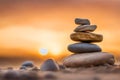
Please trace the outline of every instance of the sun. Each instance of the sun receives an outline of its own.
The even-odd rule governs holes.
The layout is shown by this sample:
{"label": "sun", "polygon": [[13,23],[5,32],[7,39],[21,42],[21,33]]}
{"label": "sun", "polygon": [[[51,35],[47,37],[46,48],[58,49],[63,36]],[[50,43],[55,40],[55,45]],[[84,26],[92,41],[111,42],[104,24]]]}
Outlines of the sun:
{"label": "sun", "polygon": [[54,48],[56,47],[53,48],[52,46],[51,48],[47,49],[49,48],[40,48],[39,50],[39,54],[43,55],[44,56],[50,54],[56,56],[54,55],[59,55],[61,51],[60,50],[59,48]]}
{"label": "sun", "polygon": [[40,54],[43,55],[47,55],[48,53],[48,49],[44,48],[40,48],[39,51]]}

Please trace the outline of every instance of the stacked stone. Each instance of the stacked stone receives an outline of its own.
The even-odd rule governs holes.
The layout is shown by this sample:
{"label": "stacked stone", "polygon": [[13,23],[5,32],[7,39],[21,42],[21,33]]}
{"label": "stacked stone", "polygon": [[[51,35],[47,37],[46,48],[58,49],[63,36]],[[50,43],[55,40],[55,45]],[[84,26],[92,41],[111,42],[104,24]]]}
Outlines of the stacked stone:
{"label": "stacked stone", "polygon": [[100,52],[102,51],[100,47],[97,45],[92,43],[97,42],[101,42],[103,40],[103,36],[99,34],[91,33],[96,30],[97,26],[95,25],[90,25],[90,21],[87,19],[76,18],[75,20],[75,24],[79,25],[76,29],[75,27],[74,33],[71,34],[70,37],[73,41],[77,41],[78,43],[71,44],[68,46],[68,50],[75,54],[73,54],[69,56],[64,59],[63,64],[67,67],[82,67],[80,66],[84,67],[84,66],[88,67],[92,66],[107,65],[114,65],[114,56],[112,54],[105,52]]}

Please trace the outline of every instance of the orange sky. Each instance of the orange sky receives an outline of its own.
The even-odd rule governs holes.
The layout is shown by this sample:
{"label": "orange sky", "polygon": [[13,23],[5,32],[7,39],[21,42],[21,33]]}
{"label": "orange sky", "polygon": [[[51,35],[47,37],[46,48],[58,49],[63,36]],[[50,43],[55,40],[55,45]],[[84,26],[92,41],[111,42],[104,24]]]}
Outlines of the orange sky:
{"label": "orange sky", "polygon": [[114,54],[120,54],[120,48],[119,50],[120,44],[120,39],[119,37],[120,33],[119,29],[120,25],[120,8],[120,1],[118,0],[0,0],[0,56],[9,57],[19,57],[28,56],[28,57],[32,56],[36,57],[37,56],[41,56],[39,52],[40,48],[44,48],[48,49],[50,56],[51,54],[50,58],[53,54],[57,58],[62,57],[59,55],[64,55],[64,56],[69,54],[71,53],[67,51],[67,46],[72,43],[75,43],[71,40],[70,40],[69,36],[73,31],[73,29],[78,26],[74,24],[74,19],[77,17],[90,19],[91,23],[92,24],[96,24],[98,27],[96,31],[94,32],[101,34],[103,34],[104,38],[103,42],[102,42],[98,44],[102,47],[103,51],[111,52]]}

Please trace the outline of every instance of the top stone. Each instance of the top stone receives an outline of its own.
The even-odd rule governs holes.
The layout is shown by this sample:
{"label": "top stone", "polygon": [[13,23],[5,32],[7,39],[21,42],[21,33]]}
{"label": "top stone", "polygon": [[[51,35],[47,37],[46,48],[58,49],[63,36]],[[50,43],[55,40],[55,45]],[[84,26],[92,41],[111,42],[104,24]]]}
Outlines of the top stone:
{"label": "top stone", "polygon": [[90,21],[88,19],[76,18],[75,20],[75,24],[80,25],[90,25]]}

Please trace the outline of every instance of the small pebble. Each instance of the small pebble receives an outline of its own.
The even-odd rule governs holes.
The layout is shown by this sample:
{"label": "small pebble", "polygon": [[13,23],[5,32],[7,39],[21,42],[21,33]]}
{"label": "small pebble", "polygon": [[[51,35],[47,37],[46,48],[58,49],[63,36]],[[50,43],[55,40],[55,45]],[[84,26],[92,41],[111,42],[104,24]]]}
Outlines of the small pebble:
{"label": "small pebble", "polygon": [[75,24],[82,25],[90,25],[90,21],[88,19],[76,18],[75,20]]}
{"label": "small pebble", "polygon": [[26,61],[22,63],[22,66],[29,67],[34,67],[34,63],[31,61]]}
{"label": "small pebble", "polygon": [[46,59],[48,60],[44,61],[40,68],[41,71],[58,71],[59,69],[59,67],[57,63],[52,59]]}

